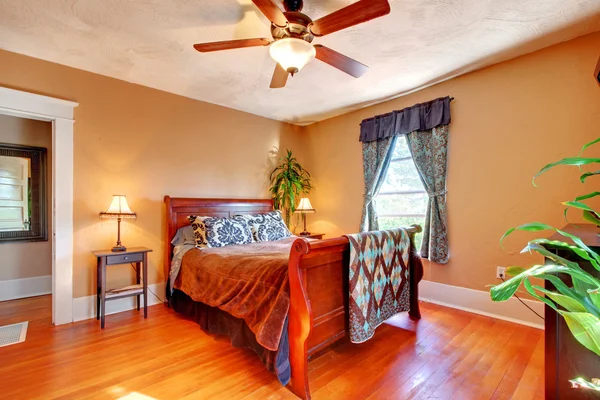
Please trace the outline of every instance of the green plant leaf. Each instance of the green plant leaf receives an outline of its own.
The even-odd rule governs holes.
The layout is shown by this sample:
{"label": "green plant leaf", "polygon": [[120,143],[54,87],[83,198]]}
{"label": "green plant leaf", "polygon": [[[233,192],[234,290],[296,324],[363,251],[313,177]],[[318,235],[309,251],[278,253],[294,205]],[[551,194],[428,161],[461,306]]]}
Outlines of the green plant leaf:
{"label": "green plant leaf", "polygon": [[571,332],[577,340],[584,346],[595,353],[600,356],[600,319],[597,317],[589,313],[582,313],[557,310],[564,318]]}
{"label": "green plant leaf", "polygon": [[595,158],[573,157],[565,158],[556,162],[548,164],[545,166],[533,177],[532,182],[533,185],[536,186],[535,181],[536,178],[553,167],[561,165],[576,166],[580,166],[597,163],[600,163],[600,158]]}
{"label": "green plant leaf", "polygon": [[551,274],[564,273],[569,275],[573,278],[589,284],[596,288],[600,288],[600,281],[579,268],[574,268],[567,265],[561,265],[549,264],[547,265],[536,265],[509,279],[502,283],[491,288],[490,292],[492,300],[497,301],[505,301],[514,295],[518,288],[525,279],[532,277],[547,279],[546,276]]}
{"label": "green plant leaf", "polygon": [[588,143],[583,146],[578,155],[579,156],[589,147],[599,142],[600,142],[600,138],[598,138],[594,140],[593,141]]}
{"label": "green plant leaf", "polygon": [[[572,269],[585,273],[581,268],[577,262],[568,260],[548,250],[534,241],[531,241],[523,250],[522,252],[529,251],[534,251],[545,257],[547,259],[557,264],[567,266]],[[563,295],[575,298],[579,301],[584,302],[584,297],[589,287],[589,283],[582,282],[575,275],[572,278],[576,290],[569,289],[563,284],[556,283],[557,288]],[[594,264],[596,262],[583,251],[579,249],[581,253],[586,255],[586,257],[591,259]],[[588,311],[596,313],[599,310],[594,309]]]}
{"label": "green plant leaf", "polygon": [[[583,210],[582,218],[587,221],[595,224],[600,226],[600,220],[594,215],[596,214],[594,209],[581,201],[598,196],[600,192],[594,192],[592,193],[577,197],[574,201],[563,202],[562,204],[570,207],[578,209]],[[566,220],[568,209],[565,209],[564,214]]]}
{"label": "green plant leaf", "polygon": [[580,201],[592,198],[598,196],[600,196],[600,192],[595,191],[588,194],[582,195],[575,198],[575,201]]}
{"label": "green plant leaf", "polygon": [[568,207],[576,208],[578,209],[590,211],[594,211],[593,208],[592,208],[586,204],[578,201],[566,201],[568,202],[563,202],[562,204],[567,206]]}
{"label": "green plant leaf", "polygon": [[568,311],[575,312],[588,312],[584,305],[580,303],[577,299],[559,293],[553,292],[542,287],[534,284],[533,288],[538,291],[544,294],[556,303],[564,308]]}
{"label": "green plant leaf", "polygon": [[597,218],[595,212],[593,213],[588,210],[584,210],[582,213],[582,218],[586,221],[596,225],[600,225],[600,219]]}
{"label": "green plant leaf", "polygon": [[581,297],[574,289],[567,286],[558,276],[550,274],[541,274],[537,276],[537,277],[548,281],[552,283],[555,288],[562,294],[568,296],[576,298],[580,298]]}
{"label": "green plant leaf", "polygon": [[558,264],[568,266],[572,268],[581,269],[577,263],[578,262],[568,260],[556,254],[549,251],[544,247],[534,241],[530,241],[526,247],[521,251],[521,253],[534,251]]}
{"label": "green plant leaf", "polygon": [[590,299],[595,306],[596,308],[600,310],[600,289],[596,288],[597,289],[589,289],[588,291],[588,295]]}
{"label": "green plant leaf", "polygon": [[580,178],[581,183],[585,183],[585,180],[589,177],[593,176],[598,175],[600,174],[600,171],[596,171],[592,172],[587,172],[581,175]]}
{"label": "green plant leaf", "polygon": [[528,278],[524,279],[523,284],[525,288],[531,296],[539,300],[540,301],[545,303],[556,311],[558,311],[558,309],[554,303],[550,300],[537,294],[533,286]]}
{"label": "green plant leaf", "polygon": [[584,244],[582,240],[576,236],[564,231],[555,228],[549,225],[537,222],[532,223],[524,224],[518,227],[509,229],[503,236],[501,239],[501,246],[504,239],[509,235],[516,230],[529,231],[531,232],[536,231],[551,230],[556,232],[563,236],[568,238],[572,240],[576,245],[587,252],[596,261],[595,267],[598,269],[596,265],[600,265],[600,257],[595,251],[591,250],[588,246]]}
{"label": "green plant leaf", "polygon": [[553,247],[557,247],[568,250],[572,251],[580,257],[588,261],[593,264],[596,269],[600,269],[600,264],[583,249],[580,248],[561,241],[553,240],[543,238],[541,239],[535,239],[530,242],[531,243],[545,244]]}
{"label": "green plant leaf", "polygon": [[[597,262],[593,264],[595,267],[600,264],[600,257],[596,252],[592,250],[586,245],[583,242],[579,237],[557,229],[555,229],[555,231],[565,237],[567,237],[571,239],[577,246],[585,251]],[[600,268],[596,268],[596,269],[600,269]]]}
{"label": "green plant leaf", "polygon": [[526,271],[526,269],[522,267],[515,266],[511,266],[506,268],[505,273],[508,276],[515,276]]}
{"label": "green plant leaf", "polygon": [[[490,291],[490,294],[493,301],[506,301],[514,295],[519,287],[527,277],[536,275],[541,270],[543,271],[539,273],[543,273],[547,271],[552,272],[552,268],[547,268],[543,265],[536,265],[532,267],[507,280],[500,284],[492,287]],[[521,268],[519,267],[510,267],[506,269],[511,271],[511,268]]]}
{"label": "green plant leaf", "polygon": [[528,231],[530,232],[548,230],[554,230],[555,228],[546,224],[541,223],[537,222],[532,222],[534,223],[529,223],[521,225],[517,227],[511,228],[504,233],[500,240],[501,246],[504,239],[517,230]]}

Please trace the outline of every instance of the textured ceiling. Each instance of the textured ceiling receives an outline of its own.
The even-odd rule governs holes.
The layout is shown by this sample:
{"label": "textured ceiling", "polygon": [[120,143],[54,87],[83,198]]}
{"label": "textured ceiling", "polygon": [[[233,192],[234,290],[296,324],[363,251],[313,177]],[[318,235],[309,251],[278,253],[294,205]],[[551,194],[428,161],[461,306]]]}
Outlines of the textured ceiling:
{"label": "textured ceiling", "polygon": [[[296,124],[304,125],[403,94],[466,72],[592,32],[600,29],[600,0],[391,0],[391,15],[314,40],[371,66],[369,72],[358,80],[316,60],[309,64],[282,89],[268,89],[275,62],[262,47],[201,54],[192,49],[193,43],[255,37],[270,37],[269,22],[248,0],[0,0],[0,48],[201,100]],[[349,0],[305,0],[304,13],[315,19],[353,2]]]}

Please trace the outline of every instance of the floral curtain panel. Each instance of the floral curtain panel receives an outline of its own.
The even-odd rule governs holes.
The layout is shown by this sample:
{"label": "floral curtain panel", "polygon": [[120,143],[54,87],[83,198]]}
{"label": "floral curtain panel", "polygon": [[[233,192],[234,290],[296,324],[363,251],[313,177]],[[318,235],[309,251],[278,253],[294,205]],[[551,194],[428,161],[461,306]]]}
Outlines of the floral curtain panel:
{"label": "floral curtain panel", "polygon": [[448,126],[450,122],[450,97],[445,97],[380,116],[364,120],[361,124],[360,140],[363,144],[363,162],[365,186],[364,204],[361,225],[361,231],[379,230],[375,205],[375,199],[385,178],[393,152],[396,136],[402,134],[406,135],[413,160],[429,197],[421,251],[422,257],[428,258],[432,261],[443,264],[448,262],[448,251],[446,193]]}
{"label": "floral curtain panel", "polygon": [[379,191],[384,181],[391,159],[396,138],[394,135],[381,140],[363,143],[363,164],[365,188],[364,203],[361,221],[361,232],[372,231],[378,231],[379,227],[377,218],[375,198]]}
{"label": "floral curtain panel", "polygon": [[447,150],[448,140],[448,125],[442,125],[426,131],[416,131],[408,134],[407,139],[413,160],[429,198],[423,230],[423,239],[420,253],[422,257],[427,258],[434,262],[444,264],[448,262],[447,210],[446,203]]}

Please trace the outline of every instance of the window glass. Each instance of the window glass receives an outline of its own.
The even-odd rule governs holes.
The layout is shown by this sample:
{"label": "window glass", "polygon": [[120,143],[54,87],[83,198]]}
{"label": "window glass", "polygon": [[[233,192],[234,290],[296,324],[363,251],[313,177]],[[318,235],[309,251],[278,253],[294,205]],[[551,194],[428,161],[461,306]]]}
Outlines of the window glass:
{"label": "window glass", "polygon": [[[423,226],[425,218],[428,197],[419,176],[409,151],[406,138],[403,134],[397,139],[392,159],[384,182],[378,195],[376,204],[379,221],[380,229],[390,229],[418,224]],[[421,248],[422,234],[418,234],[415,238],[417,249]]]}

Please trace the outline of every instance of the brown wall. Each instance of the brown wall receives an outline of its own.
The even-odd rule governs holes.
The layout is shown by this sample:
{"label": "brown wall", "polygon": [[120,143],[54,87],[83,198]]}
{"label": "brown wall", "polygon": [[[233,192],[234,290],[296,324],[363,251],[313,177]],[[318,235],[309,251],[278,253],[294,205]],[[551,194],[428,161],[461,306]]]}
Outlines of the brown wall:
{"label": "brown wall", "polygon": [[600,91],[592,76],[600,50],[600,33],[595,33],[453,79],[404,97],[311,125],[306,130],[308,167],[315,177],[315,191],[310,198],[318,213],[309,216],[312,232],[326,232],[329,236],[358,231],[364,191],[359,125],[363,119],[447,95],[456,97],[451,104],[452,122],[450,132],[448,176],[448,203],[450,262],[446,265],[427,265],[425,278],[433,281],[486,291],[486,285],[495,282],[496,265],[525,265],[535,259],[519,256],[518,252],[524,245],[524,236],[508,239],[505,251],[499,247],[499,239],[508,228],[530,221],[540,221],[559,226],[564,225],[561,202],[572,199],[577,195],[593,191],[597,181],[582,185],[577,181],[578,174],[575,168],[559,168],[538,179],[538,188],[531,186],[531,178],[544,164],[567,156],[576,155],[583,144],[600,136]]}
{"label": "brown wall", "polygon": [[[272,164],[271,150],[276,147],[298,150],[300,142],[300,128],[238,111],[194,100],[83,71],[0,50],[0,86],[76,101],[80,105],[75,109],[74,166],[74,297],[94,294],[95,259],[90,251],[112,247],[116,240],[116,221],[100,221],[98,213],[107,208],[113,194],[126,194],[131,209],[138,213],[138,220],[122,224],[122,241],[127,246],[146,246],[155,250],[150,256],[150,283],[162,281],[164,214],[163,195],[168,194],[172,196],[267,198],[267,172]],[[109,268],[108,286],[120,284],[129,279],[131,268],[125,265]]]}
{"label": "brown wall", "polygon": [[[315,177],[316,190],[310,197],[318,213],[309,216],[312,230],[332,235],[358,231],[363,193],[361,147],[357,140],[360,120],[441,96],[454,95],[449,161],[448,196],[451,262],[446,266],[428,265],[425,278],[439,282],[483,290],[493,279],[497,265],[508,265],[528,262],[517,255],[522,242],[509,240],[506,251],[499,248],[498,239],[508,227],[534,220],[563,225],[560,202],[590,190],[576,182],[577,171],[562,168],[539,179],[540,188],[531,187],[530,178],[546,162],[576,153],[583,143],[597,136],[600,123],[600,92],[591,77],[600,46],[599,32],[436,85],[411,95],[301,128],[67,67],[0,50],[0,85],[75,101],[80,104],[75,113],[74,210],[74,291],[76,298],[94,293],[94,260],[89,251],[114,245],[117,224],[100,221],[97,214],[108,206],[112,194],[125,193],[132,209],[138,213],[138,221],[124,223],[122,233],[124,245],[152,247],[150,283],[162,281],[162,250],[164,223],[163,195],[205,197],[267,197],[266,174],[272,163],[269,152],[274,146],[293,149]],[[109,286],[130,277],[128,266],[117,266],[109,271]]]}
{"label": "brown wall", "polygon": [[[48,235],[48,241],[25,243],[0,243],[0,281],[45,276],[52,275],[52,236]],[[52,154],[52,128],[49,122],[26,119],[4,115],[0,115],[0,143],[8,143],[26,145],[47,148],[47,163],[51,166]],[[52,215],[50,211],[52,206],[52,182],[50,171],[47,176],[48,210],[48,228],[50,231],[52,224]]]}

